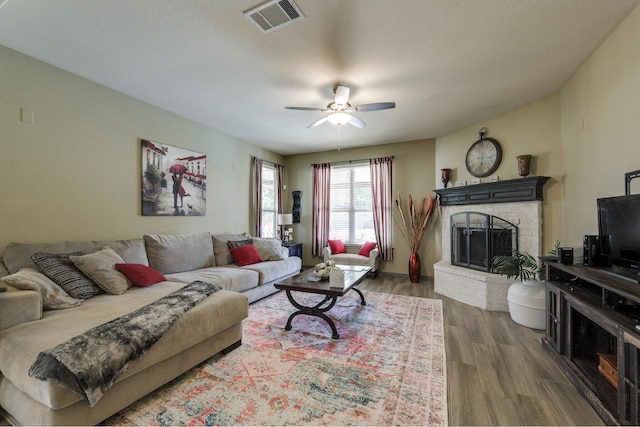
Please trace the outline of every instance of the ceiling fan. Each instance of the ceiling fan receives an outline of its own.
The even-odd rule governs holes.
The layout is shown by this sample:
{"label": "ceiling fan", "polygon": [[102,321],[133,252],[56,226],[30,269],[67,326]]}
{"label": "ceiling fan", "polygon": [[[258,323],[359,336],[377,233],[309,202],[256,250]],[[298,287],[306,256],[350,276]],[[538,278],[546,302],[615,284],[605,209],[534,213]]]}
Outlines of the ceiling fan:
{"label": "ceiling fan", "polygon": [[366,123],[351,113],[355,111],[359,111],[363,112],[390,109],[395,108],[395,102],[388,102],[372,103],[353,106],[348,102],[350,90],[348,86],[339,85],[334,89],[335,96],[334,101],[328,104],[326,108],[300,107],[285,107],[285,109],[312,111],[316,111],[331,112],[328,115],[310,124],[308,128],[316,127],[327,121],[335,125],[340,126],[347,123],[359,128],[366,126]]}

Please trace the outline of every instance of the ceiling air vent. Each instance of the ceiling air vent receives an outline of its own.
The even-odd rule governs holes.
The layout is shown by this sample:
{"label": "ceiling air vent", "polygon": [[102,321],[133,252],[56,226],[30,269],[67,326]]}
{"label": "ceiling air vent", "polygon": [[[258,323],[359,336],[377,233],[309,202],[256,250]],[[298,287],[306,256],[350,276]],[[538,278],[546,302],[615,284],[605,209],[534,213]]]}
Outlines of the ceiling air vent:
{"label": "ceiling air vent", "polygon": [[248,11],[243,14],[256,25],[261,30],[266,33],[301,19],[304,19],[304,16],[296,4],[291,0],[272,0]]}

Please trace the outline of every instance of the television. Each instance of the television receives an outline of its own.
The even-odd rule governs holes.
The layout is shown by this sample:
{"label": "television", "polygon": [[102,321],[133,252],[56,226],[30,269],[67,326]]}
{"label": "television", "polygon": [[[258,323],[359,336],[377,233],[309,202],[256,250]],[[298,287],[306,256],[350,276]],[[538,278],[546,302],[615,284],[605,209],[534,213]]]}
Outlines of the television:
{"label": "television", "polygon": [[597,199],[598,221],[598,228],[600,237],[602,254],[604,262],[618,271],[622,271],[624,276],[639,279],[640,275],[640,194]]}

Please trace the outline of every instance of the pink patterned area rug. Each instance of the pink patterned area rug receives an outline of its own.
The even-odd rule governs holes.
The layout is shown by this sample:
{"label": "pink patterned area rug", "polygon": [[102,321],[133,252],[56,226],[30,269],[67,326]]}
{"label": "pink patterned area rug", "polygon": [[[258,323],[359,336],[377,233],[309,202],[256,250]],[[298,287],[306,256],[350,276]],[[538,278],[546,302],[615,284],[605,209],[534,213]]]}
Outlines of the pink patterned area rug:
{"label": "pink patterned area rug", "polygon": [[[216,355],[107,420],[106,425],[447,425],[446,366],[441,301],[428,299],[363,291],[367,304],[362,307],[358,293],[351,292],[341,298],[328,314],[336,324],[340,338],[332,340],[330,327],[321,318],[299,315],[294,319],[292,331],[283,330],[288,318],[294,309],[283,292],[251,305],[248,318],[243,323],[243,345],[226,355]],[[303,298],[320,301],[321,296],[305,293]]]}

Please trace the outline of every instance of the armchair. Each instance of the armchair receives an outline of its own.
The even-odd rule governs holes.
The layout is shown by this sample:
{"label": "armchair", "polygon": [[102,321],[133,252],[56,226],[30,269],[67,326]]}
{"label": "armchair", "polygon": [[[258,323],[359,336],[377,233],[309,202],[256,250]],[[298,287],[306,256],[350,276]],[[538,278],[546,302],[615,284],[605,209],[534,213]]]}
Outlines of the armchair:
{"label": "armchair", "polygon": [[332,254],[330,246],[326,246],[323,250],[323,256],[324,262],[331,260],[337,264],[350,265],[359,265],[371,267],[371,278],[376,278],[376,272],[379,266],[379,249],[372,249],[368,257],[354,253],[348,253]]}

